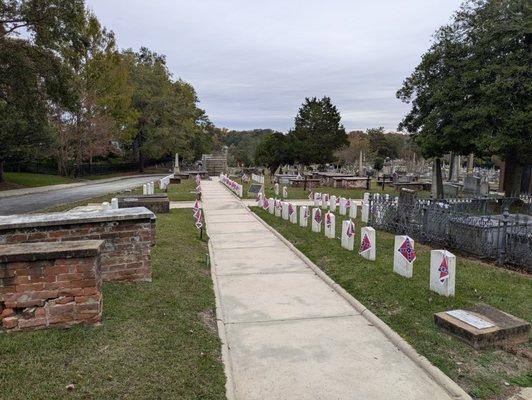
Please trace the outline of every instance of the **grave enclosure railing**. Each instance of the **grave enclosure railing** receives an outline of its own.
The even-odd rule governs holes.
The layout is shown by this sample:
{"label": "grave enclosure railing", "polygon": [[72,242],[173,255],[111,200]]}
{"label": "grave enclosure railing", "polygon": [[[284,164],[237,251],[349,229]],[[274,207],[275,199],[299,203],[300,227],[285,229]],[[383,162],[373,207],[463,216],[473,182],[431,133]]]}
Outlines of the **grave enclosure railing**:
{"label": "grave enclosure railing", "polygon": [[478,198],[435,200],[418,198],[414,196],[378,196],[370,195],[369,201],[370,211],[368,224],[373,227],[397,234],[406,234],[424,243],[462,251],[484,259],[491,259],[503,264],[512,264],[532,272],[532,196],[523,196],[516,198]]}

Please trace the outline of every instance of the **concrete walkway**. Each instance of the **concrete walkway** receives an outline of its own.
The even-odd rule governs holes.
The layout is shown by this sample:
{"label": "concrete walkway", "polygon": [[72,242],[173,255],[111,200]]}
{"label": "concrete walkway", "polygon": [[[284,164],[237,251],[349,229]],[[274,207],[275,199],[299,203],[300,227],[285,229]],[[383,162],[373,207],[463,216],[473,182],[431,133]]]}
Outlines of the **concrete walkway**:
{"label": "concrete walkway", "polygon": [[220,336],[224,345],[224,360],[228,377],[228,397],[240,400],[313,399],[394,400],[444,400],[455,399],[422,368],[400,350],[376,327],[310,269],[297,254],[254,217],[250,211],[217,180],[202,181],[203,205],[210,242],[215,287],[221,331]]}

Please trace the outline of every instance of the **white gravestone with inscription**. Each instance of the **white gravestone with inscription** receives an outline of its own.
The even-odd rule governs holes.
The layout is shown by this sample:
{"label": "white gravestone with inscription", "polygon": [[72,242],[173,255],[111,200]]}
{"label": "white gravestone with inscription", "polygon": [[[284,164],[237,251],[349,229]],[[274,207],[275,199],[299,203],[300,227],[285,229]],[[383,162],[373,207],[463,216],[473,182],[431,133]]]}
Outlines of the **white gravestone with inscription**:
{"label": "white gravestone with inscription", "polygon": [[277,198],[275,201],[275,216],[280,217],[281,217],[282,208],[280,199],[279,201]]}
{"label": "white gravestone with inscription", "polygon": [[318,208],[321,203],[321,193],[314,193],[314,206]]}
{"label": "white gravestone with inscription", "polygon": [[329,204],[329,195],[325,193],[323,194],[322,195],[321,208],[326,209],[328,208]]}
{"label": "white gravestone with inscription", "polygon": [[275,200],[273,198],[269,198],[269,210],[268,208],[269,213],[273,215],[275,212]]}
{"label": "white gravestone with inscription", "polygon": [[443,296],[454,296],[455,292],[456,262],[456,256],[445,250],[431,250],[430,261],[430,290],[431,290]]}
{"label": "white gravestone with inscription", "polygon": [[357,206],[353,200],[351,199],[348,200],[349,208],[349,217],[355,219],[357,216]]}
{"label": "white gravestone with inscription", "polygon": [[285,186],[283,186],[282,190],[282,194],[283,198],[286,198],[284,199],[288,198],[288,188]]}
{"label": "white gravestone with inscription", "polygon": [[308,225],[308,220],[310,216],[309,206],[301,206],[299,209],[299,215],[300,213],[299,220],[299,225],[302,227],[307,227]]}
{"label": "white gravestone with inscription", "polygon": [[143,184],[142,189],[143,187],[143,195],[147,195],[148,193],[148,186],[147,184]]}
{"label": "white gravestone with inscription", "polygon": [[347,199],[343,197],[340,197],[339,202],[339,214],[342,215],[346,215],[347,213]]}
{"label": "white gravestone with inscription", "polygon": [[325,235],[327,238],[334,239],[336,230],[335,227],[335,216],[332,212],[328,212],[325,214],[324,223],[325,224],[324,231]]}
{"label": "white gravestone with inscription", "polygon": [[336,210],[337,201],[337,197],[333,195],[331,197],[330,195],[329,205],[329,209],[331,212],[335,212]]}
{"label": "white gravestone with inscription", "polygon": [[413,264],[416,258],[416,254],[414,248],[414,240],[408,236],[404,235],[396,235],[395,238],[393,271],[398,274],[405,277],[411,278],[413,274]]}
{"label": "white gravestone with inscription", "polygon": [[294,224],[297,224],[297,206],[296,206],[292,203],[288,203],[288,209],[289,221]]}
{"label": "white gravestone with inscription", "polygon": [[289,219],[288,206],[289,205],[288,202],[283,202],[285,201],[281,202],[282,212],[282,219],[287,220]]}
{"label": "white gravestone with inscription", "polygon": [[274,191],[276,196],[279,196],[279,184],[277,183],[275,183],[274,187]]}
{"label": "white gravestone with inscription", "polygon": [[312,211],[312,231],[317,233],[321,232],[322,218],[322,212],[320,208],[313,208]]}
{"label": "white gravestone with inscription", "polygon": [[346,249],[351,251],[354,249],[355,227],[355,223],[350,219],[348,220],[344,220],[342,224],[341,246]]}
{"label": "white gravestone with inscription", "polygon": [[361,240],[360,245],[359,254],[366,259],[371,261],[375,261],[376,257],[376,237],[374,228],[370,227],[361,227]]}

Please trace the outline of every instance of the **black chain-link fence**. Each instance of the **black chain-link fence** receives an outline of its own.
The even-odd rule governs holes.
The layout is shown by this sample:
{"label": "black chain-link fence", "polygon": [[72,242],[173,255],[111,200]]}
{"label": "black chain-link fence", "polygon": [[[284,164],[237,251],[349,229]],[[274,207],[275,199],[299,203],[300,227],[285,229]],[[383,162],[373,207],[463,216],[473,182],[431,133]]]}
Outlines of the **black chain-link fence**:
{"label": "black chain-link fence", "polygon": [[532,273],[532,196],[526,196],[507,198],[478,198],[435,200],[417,198],[413,193],[402,192],[400,196],[378,196],[370,195],[369,225],[396,234],[406,234],[422,242],[462,251],[483,258],[496,260],[500,263],[506,263],[524,267]]}

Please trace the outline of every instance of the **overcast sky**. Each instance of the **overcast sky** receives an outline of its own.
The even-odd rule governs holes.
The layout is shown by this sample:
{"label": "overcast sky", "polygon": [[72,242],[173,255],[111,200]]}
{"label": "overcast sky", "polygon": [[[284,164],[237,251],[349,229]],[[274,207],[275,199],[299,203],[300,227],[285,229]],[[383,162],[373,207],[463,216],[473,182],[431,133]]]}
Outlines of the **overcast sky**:
{"label": "overcast sky", "polygon": [[174,0],[86,0],[104,25],[116,32],[119,47],[139,49],[142,45],[167,56],[168,67],[174,75],[192,84],[197,91],[200,103],[216,126],[234,129],[269,128],[285,131],[289,130],[299,107],[305,97],[328,95],[341,112],[344,126],[349,130],[382,126],[393,131],[409,107],[395,98],[395,92],[418,63],[421,55],[430,45],[433,32],[448,21],[460,4],[460,0]]}

